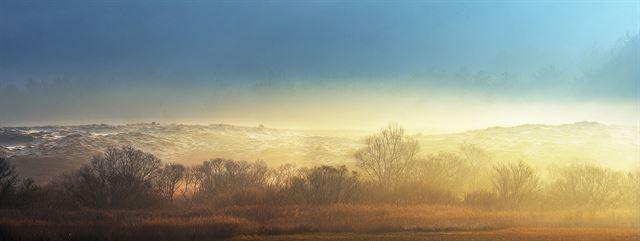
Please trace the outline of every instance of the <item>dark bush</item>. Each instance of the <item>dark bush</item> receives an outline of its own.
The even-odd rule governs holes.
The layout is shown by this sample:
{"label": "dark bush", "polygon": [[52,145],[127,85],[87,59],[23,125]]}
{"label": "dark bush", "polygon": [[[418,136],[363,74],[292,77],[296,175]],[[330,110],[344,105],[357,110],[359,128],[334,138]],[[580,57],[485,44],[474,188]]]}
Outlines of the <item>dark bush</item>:
{"label": "dark bush", "polygon": [[346,166],[333,167],[324,165],[325,166],[316,167],[309,169],[303,169],[301,176],[293,179],[290,191],[295,195],[301,196],[306,203],[313,204],[328,204],[342,202],[351,202],[355,201],[359,193],[359,184],[357,172],[349,172]]}
{"label": "dark bush", "polygon": [[17,174],[16,174],[14,165],[10,163],[6,160],[4,158],[0,158],[0,207],[5,207],[11,205],[15,196],[17,185],[19,180]]}
{"label": "dark bush", "polygon": [[162,167],[159,171],[158,175],[155,182],[155,187],[159,194],[164,200],[172,205],[174,196],[176,192],[180,187],[185,175],[186,169],[185,167],[179,164],[167,164]]}
{"label": "dark bush", "polygon": [[391,197],[396,199],[397,202],[409,204],[452,204],[460,202],[454,193],[446,189],[432,185],[424,183],[406,183],[401,185],[392,193]]}
{"label": "dark bush", "polygon": [[494,166],[494,170],[493,185],[503,208],[508,208],[523,207],[533,201],[541,186],[540,181],[533,168],[529,165],[522,161],[518,162]]}
{"label": "dark bush", "polygon": [[558,177],[553,181],[549,187],[549,198],[557,205],[564,207],[568,207],[584,209],[601,209],[617,207],[623,203],[625,198],[630,190],[623,189],[625,176],[608,168],[586,164],[575,164],[558,169]]}
{"label": "dark bush", "polygon": [[160,198],[158,194],[154,191],[153,185],[161,165],[160,160],[155,156],[130,147],[125,146],[120,148],[108,148],[104,155],[95,156],[89,165],[84,166],[78,171],[70,175],[64,176],[64,185],[67,194],[69,194],[79,206],[83,206],[97,208],[140,208],[152,206],[157,203]]}
{"label": "dark bush", "polygon": [[255,162],[251,163],[244,161],[236,161],[224,159],[214,159],[212,160],[203,162],[203,164],[195,167],[192,174],[194,183],[194,189],[192,194],[196,200],[203,202],[216,202],[215,198],[221,198],[225,196],[230,197],[234,193],[244,189],[259,189],[265,187],[268,177],[268,168],[264,162]]}
{"label": "dark bush", "polygon": [[16,207],[21,208],[30,206],[37,200],[39,195],[39,188],[32,179],[28,178],[20,180],[20,178],[16,173],[14,165],[8,162],[6,159],[0,158],[0,208],[5,207]]}
{"label": "dark bush", "polygon": [[472,207],[487,209],[491,209],[495,207],[499,204],[498,196],[494,193],[489,191],[483,190],[467,193],[464,198],[464,203]]}

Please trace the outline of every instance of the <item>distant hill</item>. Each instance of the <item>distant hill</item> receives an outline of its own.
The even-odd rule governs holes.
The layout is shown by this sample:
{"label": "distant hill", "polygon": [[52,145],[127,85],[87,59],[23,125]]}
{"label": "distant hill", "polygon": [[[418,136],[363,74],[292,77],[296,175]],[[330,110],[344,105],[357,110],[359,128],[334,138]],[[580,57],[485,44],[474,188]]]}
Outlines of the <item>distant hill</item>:
{"label": "distant hill", "polygon": [[[181,163],[188,165],[198,163],[211,158],[220,157],[242,160],[262,160],[271,165],[294,163],[300,165],[323,164],[342,164],[353,165],[353,154],[361,145],[364,133],[357,132],[307,131],[235,126],[222,124],[210,125],[168,125],[136,124],[118,126],[106,125],[23,127],[0,128],[0,155],[14,162],[22,175],[34,177],[38,181],[45,181],[66,171],[72,170],[89,161],[92,156],[101,153],[107,146],[130,145],[155,154],[165,161]],[[612,126],[588,122],[582,122],[566,125],[524,125],[512,127],[496,127],[459,133],[432,135],[418,135],[423,155],[445,151],[454,151],[463,143],[475,144],[491,152],[495,160],[508,160],[523,159],[543,166],[577,160],[598,162],[619,169],[626,169],[640,162],[640,131],[635,127]]]}
{"label": "distant hill", "polygon": [[640,130],[636,127],[613,126],[592,122],[579,122],[574,124],[554,125],[523,125],[512,127],[493,127],[485,129],[452,134],[423,136],[420,140],[425,152],[446,151],[452,151],[461,143],[471,143],[481,147],[493,154],[493,159],[500,161],[505,161],[521,159],[544,166],[551,164],[561,164],[575,161],[597,163],[621,170],[640,165]]}
{"label": "distant hill", "polygon": [[130,145],[156,155],[165,161],[187,164],[199,163],[205,160],[218,157],[231,158],[239,160],[263,160],[269,164],[296,163],[301,165],[323,163],[342,163],[351,161],[351,150],[357,149],[358,143],[357,139],[342,136],[324,135],[309,132],[253,127],[244,127],[220,124],[216,125],[166,125],[137,124],[120,126],[104,125],[59,126],[0,128],[0,153],[14,162],[21,173],[43,181],[61,173],[78,167],[110,146]]}

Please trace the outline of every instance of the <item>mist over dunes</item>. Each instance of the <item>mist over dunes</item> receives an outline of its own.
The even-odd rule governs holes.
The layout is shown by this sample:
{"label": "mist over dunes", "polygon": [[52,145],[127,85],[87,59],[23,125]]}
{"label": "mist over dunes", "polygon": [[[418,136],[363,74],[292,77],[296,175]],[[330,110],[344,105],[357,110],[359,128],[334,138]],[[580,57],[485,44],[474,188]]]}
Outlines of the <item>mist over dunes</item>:
{"label": "mist over dunes", "polygon": [[640,0],[545,1],[461,0],[380,1],[376,0],[245,0],[241,1],[73,0],[40,1],[0,0],[0,241],[27,240],[71,241],[174,240],[530,240],[640,241]]}
{"label": "mist over dunes", "polygon": [[[304,166],[323,165],[346,165],[355,167],[354,152],[362,146],[362,139],[371,132],[342,130],[336,131],[281,129],[214,124],[210,125],[150,124],[121,125],[44,126],[40,127],[10,127],[0,129],[0,154],[15,163],[20,172],[39,181],[44,181],[63,173],[72,170],[89,161],[92,156],[100,153],[110,146],[130,145],[154,154],[166,161],[190,165],[217,157],[251,161],[261,160],[272,166],[288,163]],[[541,169],[557,167],[576,162],[589,162],[621,170],[638,167],[640,155],[637,151],[640,130],[636,127],[615,126],[591,122],[580,122],[575,124],[553,125],[525,125],[510,127],[498,127],[448,134],[415,133],[421,146],[420,156],[434,155],[440,152],[455,152],[463,144],[473,144],[487,150],[496,163],[524,160]]]}

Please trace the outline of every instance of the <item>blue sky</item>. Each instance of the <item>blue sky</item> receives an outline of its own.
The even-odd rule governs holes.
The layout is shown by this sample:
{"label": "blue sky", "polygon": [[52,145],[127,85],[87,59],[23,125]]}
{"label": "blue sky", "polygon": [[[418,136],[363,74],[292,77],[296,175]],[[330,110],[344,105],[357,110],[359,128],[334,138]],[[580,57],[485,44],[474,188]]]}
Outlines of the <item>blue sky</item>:
{"label": "blue sky", "polygon": [[[238,102],[288,102],[316,89],[327,94],[318,94],[316,98],[326,98],[345,88],[374,93],[387,90],[419,96],[437,92],[479,94],[502,101],[526,97],[525,101],[545,101],[568,98],[577,101],[604,102],[608,101],[637,102],[639,74],[638,37],[640,30],[640,3],[636,1],[294,1],[16,1],[0,0],[0,89],[30,97],[17,104],[0,104],[0,111],[15,114],[0,120],[10,124],[32,123],[34,119],[67,122],[82,116],[95,116],[82,121],[98,121],[106,116],[113,121],[147,120],[129,115],[143,109],[154,118],[171,114],[173,121],[181,121],[178,115],[195,116],[201,115],[189,111],[191,102],[221,98],[238,100],[215,105],[210,112],[222,112]],[[127,100],[139,103],[176,102],[158,108],[143,104],[131,110],[116,109],[123,94],[133,88],[140,94]],[[82,98],[87,105],[73,104],[75,111],[68,110],[72,99]],[[92,110],[98,105],[114,111],[107,113],[96,113]],[[38,94],[38,88],[54,91],[49,97]],[[37,107],[49,110],[51,114],[35,114]],[[225,115],[200,119],[225,119]],[[68,111],[63,117],[57,113]]]}

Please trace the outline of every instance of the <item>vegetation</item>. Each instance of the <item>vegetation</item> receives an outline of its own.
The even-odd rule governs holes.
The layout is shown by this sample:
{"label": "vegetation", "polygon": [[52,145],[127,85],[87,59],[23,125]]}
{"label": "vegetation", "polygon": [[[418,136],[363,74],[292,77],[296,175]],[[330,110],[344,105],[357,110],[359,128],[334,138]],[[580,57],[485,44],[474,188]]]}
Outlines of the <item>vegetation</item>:
{"label": "vegetation", "polygon": [[164,164],[154,155],[129,147],[112,147],[75,172],[66,174],[39,188],[29,179],[20,179],[11,163],[0,158],[0,240],[25,239],[60,240],[79,239],[106,240],[143,239],[186,240],[228,237],[240,235],[264,235],[315,232],[334,232],[467,231],[492,230],[520,227],[545,227],[638,228],[638,172],[622,173],[603,167],[585,164],[575,164],[557,169],[556,175],[544,182],[533,167],[524,162],[494,162],[490,154],[476,146],[464,144],[455,152],[419,157],[417,141],[404,133],[401,127],[394,124],[367,138],[364,147],[356,153],[358,171],[342,166],[295,167],[289,164],[271,168],[261,161],[249,162],[217,158],[187,167],[177,164]]}
{"label": "vegetation", "polygon": [[33,179],[20,179],[15,170],[14,166],[3,158],[0,158],[0,208],[15,207],[25,207],[31,205],[38,195],[39,189],[34,183]]}
{"label": "vegetation", "polygon": [[400,183],[401,179],[409,170],[413,164],[415,156],[419,150],[418,142],[413,138],[406,136],[403,128],[396,124],[392,124],[379,132],[365,139],[366,146],[357,152],[355,156],[358,162],[358,166],[382,188],[393,188]]}
{"label": "vegetation", "polygon": [[532,167],[521,161],[519,162],[494,167],[495,173],[493,184],[499,198],[502,203],[508,207],[516,207],[521,206],[527,202],[532,200],[532,198],[538,191],[540,187],[540,182]]}

